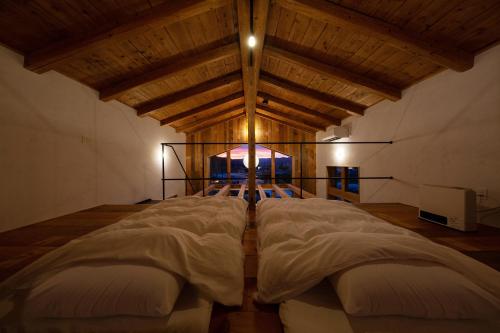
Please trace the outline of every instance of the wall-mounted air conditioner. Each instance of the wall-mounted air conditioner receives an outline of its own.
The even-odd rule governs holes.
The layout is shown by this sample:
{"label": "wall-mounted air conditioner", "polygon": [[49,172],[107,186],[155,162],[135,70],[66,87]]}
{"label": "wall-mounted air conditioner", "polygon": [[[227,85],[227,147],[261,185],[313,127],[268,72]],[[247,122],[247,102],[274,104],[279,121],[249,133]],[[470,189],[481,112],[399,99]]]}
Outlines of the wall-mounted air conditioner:
{"label": "wall-mounted air conditioner", "polygon": [[348,138],[350,135],[350,127],[348,126],[339,126],[333,128],[333,135],[323,138],[323,141],[334,141],[343,138]]}
{"label": "wall-mounted air conditioner", "polygon": [[462,231],[473,231],[477,229],[476,218],[476,195],[474,190],[456,187],[450,187],[431,185],[422,185],[419,189],[420,204],[419,209],[419,218],[428,221],[439,224]]}

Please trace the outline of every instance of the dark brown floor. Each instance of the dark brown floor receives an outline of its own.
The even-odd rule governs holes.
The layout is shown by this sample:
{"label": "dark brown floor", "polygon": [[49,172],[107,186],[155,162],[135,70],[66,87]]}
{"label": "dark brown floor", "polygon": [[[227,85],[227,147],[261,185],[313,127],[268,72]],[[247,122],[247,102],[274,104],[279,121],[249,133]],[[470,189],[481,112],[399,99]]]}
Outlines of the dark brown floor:
{"label": "dark brown floor", "polygon": [[[43,255],[75,238],[116,222],[133,213],[149,207],[149,205],[104,205],[10,231],[0,233],[0,280],[3,280]],[[500,229],[480,225],[478,232],[465,233],[434,224],[422,221],[417,218],[417,208],[400,204],[358,204],[357,206],[389,222],[412,230],[439,243],[452,247],[500,271]],[[245,274],[245,290],[243,306],[229,308],[215,304],[212,316],[211,332],[249,333],[257,332],[282,333],[282,328],[279,319],[277,306],[263,306],[253,303],[252,296],[256,289],[256,278],[258,262],[256,243],[257,236],[255,224],[255,212],[250,210],[248,226],[243,239],[243,244],[246,255]]]}

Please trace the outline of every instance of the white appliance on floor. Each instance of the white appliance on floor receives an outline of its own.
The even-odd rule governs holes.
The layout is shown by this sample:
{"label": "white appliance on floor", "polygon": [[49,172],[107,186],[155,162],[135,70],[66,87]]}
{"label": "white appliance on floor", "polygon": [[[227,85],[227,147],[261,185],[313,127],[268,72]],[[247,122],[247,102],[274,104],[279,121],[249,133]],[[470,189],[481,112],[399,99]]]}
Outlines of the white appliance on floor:
{"label": "white appliance on floor", "polygon": [[420,206],[419,207],[419,218],[428,221],[446,226],[455,229],[463,231],[473,231],[477,229],[476,216],[476,193],[470,189],[455,187],[449,187],[433,185],[421,185],[419,189]]}

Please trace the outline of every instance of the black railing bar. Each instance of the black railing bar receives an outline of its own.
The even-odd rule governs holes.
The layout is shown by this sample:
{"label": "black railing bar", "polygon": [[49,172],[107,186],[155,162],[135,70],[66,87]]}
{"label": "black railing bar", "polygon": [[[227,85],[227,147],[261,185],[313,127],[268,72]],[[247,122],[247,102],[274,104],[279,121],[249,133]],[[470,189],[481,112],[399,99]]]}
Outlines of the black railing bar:
{"label": "black railing bar", "polygon": [[[373,177],[258,177],[255,179],[262,180],[277,180],[290,179],[297,180],[301,179],[306,180],[329,180],[327,179],[336,180],[334,179],[343,180],[370,179],[395,179],[391,176],[375,176]],[[232,178],[188,178],[193,181],[200,180],[246,180],[249,178],[230,177]],[[185,178],[164,178],[160,180],[167,181],[175,181],[188,180]]]}
{"label": "black railing bar", "polygon": [[[393,141],[351,141],[347,142],[331,141],[306,141],[302,142],[292,141],[272,141],[268,142],[256,142],[255,144],[259,145],[284,144],[344,144],[393,144]],[[198,145],[202,144],[207,145],[239,145],[248,144],[248,142],[173,142],[171,143],[160,143],[163,145]]]}
{"label": "black railing bar", "polygon": [[[193,192],[195,192],[194,187],[184,167],[183,166],[181,161],[174,147],[170,145],[166,145],[171,148],[174,153],[177,160],[184,174],[186,179],[189,183],[191,187]],[[164,162],[163,163],[164,159],[163,157],[162,169],[163,168]],[[162,149],[163,151],[163,147],[162,145]],[[165,172],[163,171],[162,171],[163,173]]]}

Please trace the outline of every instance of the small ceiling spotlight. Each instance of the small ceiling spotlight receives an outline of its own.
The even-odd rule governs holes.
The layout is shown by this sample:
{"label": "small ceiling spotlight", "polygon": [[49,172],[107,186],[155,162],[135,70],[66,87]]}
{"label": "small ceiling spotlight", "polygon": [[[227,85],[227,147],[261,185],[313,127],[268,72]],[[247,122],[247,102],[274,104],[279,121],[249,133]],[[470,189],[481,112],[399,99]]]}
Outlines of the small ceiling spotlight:
{"label": "small ceiling spotlight", "polygon": [[256,43],[256,39],[255,36],[251,35],[250,35],[247,42],[249,47],[251,48],[255,47]]}

